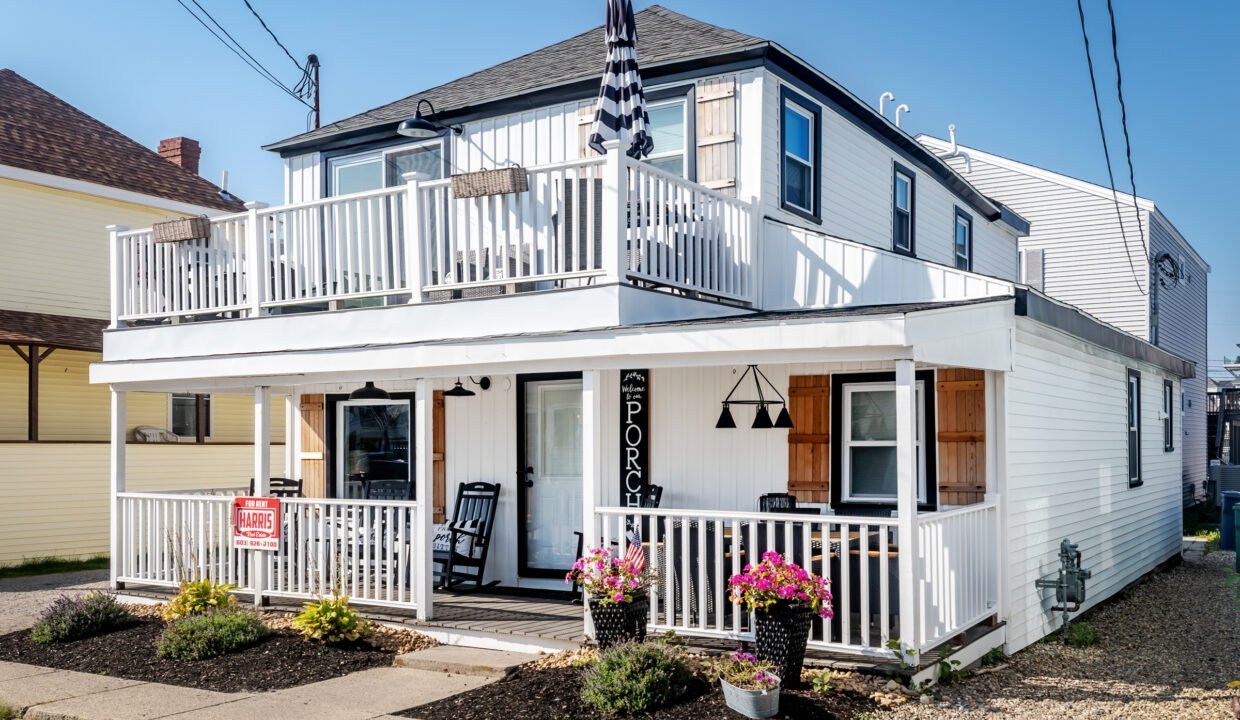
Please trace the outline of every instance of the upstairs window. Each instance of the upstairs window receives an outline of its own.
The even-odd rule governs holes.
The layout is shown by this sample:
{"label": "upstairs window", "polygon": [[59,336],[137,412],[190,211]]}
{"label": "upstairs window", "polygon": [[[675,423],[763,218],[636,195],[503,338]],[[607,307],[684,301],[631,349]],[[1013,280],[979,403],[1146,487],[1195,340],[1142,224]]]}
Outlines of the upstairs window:
{"label": "upstairs window", "polygon": [[915,177],[912,172],[897,163],[893,170],[893,250],[904,254],[913,255],[915,246],[914,229],[914,213]]}
{"label": "upstairs window", "polygon": [[1127,372],[1127,434],[1129,487],[1136,487],[1142,485],[1141,466],[1141,452],[1140,441],[1141,433],[1140,372],[1130,369]]}
{"label": "upstairs window", "polygon": [[1175,398],[1173,381],[1168,380],[1164,380],[1163,387],[1163,418],[1164,452],[1172,452],[1175,448],[1175,442],[1173,421],[1174,401]]}
{"label": "upstairs window", "polygon": [[656,167],[681,177],[686,177],[686,121],[685,117],[686,105],[684,99],[670,102],[653,103],[648,107],[649,127],[651,136],[654,142],[653,152],[646,158],[647,162]]}
{"label": "upstairs window", "polygon": [[169,426],[172,432],[179,437],[186,438],[198,438],[198,407],[200,401],[203,405],[203,415],[205,422],[202,433],[204,438],[211,437],[212,433],[212,404],[210,395],[202,395],[183,393],[175,393],[170,396],[169,414],[170,418]]}
{"label": "upstairs window", "polygon": [[384,186],[383,161],[381,153],[372,153],[364,155],[330,160],[331,174],[331,194],[335,196],[346,195],[378,189]]}
{"label": "upstairs window", "polygon": [[403,174],[410,172],[422,172],[431,179],[444,178],[444,143],[438,139],[412,145],[403,145],[398,147],[329,159],[328,164],[331,196],[339,196],[398,186],[404,183]]}
{"label": "upstairs window", "polygon": [[973,271],[973,232],[972,217],[964,211],[957,207],[955,211],[954,238],[954,260],[956,268],[967,271]]}
{"label": "upstairs window", "polygon": [[781,196],[783,208],[801,216],[818,220],[818,181],[820,112],[816,105],[784,88],[782,94],[781,137]]}

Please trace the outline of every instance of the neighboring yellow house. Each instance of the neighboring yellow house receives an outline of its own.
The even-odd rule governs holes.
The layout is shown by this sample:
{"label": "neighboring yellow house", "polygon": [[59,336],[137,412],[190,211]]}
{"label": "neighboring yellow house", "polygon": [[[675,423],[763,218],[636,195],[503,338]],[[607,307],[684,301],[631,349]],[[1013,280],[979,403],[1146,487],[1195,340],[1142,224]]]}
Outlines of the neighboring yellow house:
{"label": "neighboring yellow house", "polygon": [[[107,554],[109,538],[109,389],[88,384],[88,366],[101,359],[102,333],[109,315],[108,224],[118,223],[141,228],[173,217],[241,211],[243,203],[197,175],[199,144],[183,137],[162,141],[158,155],[9,70],[0,70],[0,279],[0,565],[46,556],[78,558]],[[220,477],[236,478],[235,486],[246,486],[253,471],[253,398],[249,396],[177,396],[131,393],[127,409],[130,434],[128,486],[134,490],[191,489],[217,483]],[[133,428],[165,429],[144,436],[180,436],[177,442],[137,443]],[[272,451],[272,475],[283,475],[284,451]],[[273,427],[284,427],[283,407],[277,405]]]}

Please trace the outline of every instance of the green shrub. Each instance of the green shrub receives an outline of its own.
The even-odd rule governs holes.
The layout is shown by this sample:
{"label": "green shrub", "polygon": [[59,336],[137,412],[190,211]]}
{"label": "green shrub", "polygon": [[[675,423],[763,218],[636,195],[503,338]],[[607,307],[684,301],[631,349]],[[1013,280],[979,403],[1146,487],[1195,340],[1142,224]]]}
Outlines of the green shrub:
{"label": "green shrub", "polygon": [[110,594],[96,592],[74,597],[63,595],[54,601],[45,609],[32,628],[32,638],[34,642],[44,644],[67,641],[102,634],[129,624],[134,621],[133,615]]}
{"label": "green shrub", "polygon": [[677,649],[660,644],[649,643],[641,644],[625,643],[608,649],[585,675],[582,699],[598,712],[610,715],[636,715],[650,712],[668,704],[686,690],[690,676],[685,662]]}
{"label": "green shrub", "polygon": [[12,720],[19,717],[19,712],[11,704],[0,702],[0,720]]}
{"label": "green shrub", "polygon": [[1099,642],[1099,636],[1091,624],[1081,622],[1071,624],[1068,634],[1067,642],[1071,647],[1078,648],[1083,648],[1095,645]]}
{"label": "green shrub", "polygon": [[223,610],[233,610],[236,606],[236,599],[230,592],[237,589],[236,585],[226,584],[217,584],[207,578],[203,580],[181,582],[179,593],[166,605],[162,612],[163,619],[170,622],[191,615],[201,614]]}
{"label": "green shrub", "polygon": [[157,652],[160,657],[182,660],[200,660],[215,657],[240,650],[255,644],[268,635],[269,631],[255,615],[239,611],[226,611],[197,615],[189,615],[173,621],[167,626],[161,636]]}
{"label": "green shrub", "polygon": [[305,638],[331,643],[357,640],[371,632],[370,624],[349,606],[349,598],[345,596],[336,596],[329,598],[322,598],[313,602],[307,602],[303,610],[292,622],[293,627],[299,630]]}

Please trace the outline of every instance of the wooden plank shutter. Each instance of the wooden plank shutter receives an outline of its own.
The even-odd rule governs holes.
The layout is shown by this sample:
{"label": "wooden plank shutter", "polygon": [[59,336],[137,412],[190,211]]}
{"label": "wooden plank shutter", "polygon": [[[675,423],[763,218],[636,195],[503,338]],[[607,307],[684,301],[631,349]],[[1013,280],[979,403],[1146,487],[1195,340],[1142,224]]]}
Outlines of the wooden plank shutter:
{"label": "wooden plank shutter", "polygon": [[830,378],[826,375],[790,376],[789,381],[789,410],[794,426],[788,433],[789,464],[788,492],[794,494],[799,502],[829,503],[829,483],[830,451],[829,442],[830,408]]}
{"label": "wooden plank shutter", "polygon": [[736,195],[736,98],[735,77],[726,77],[699,81],[696,88],[697,183],[730,195]]}
{"label": "wooden plank shutter", "polygon": [[577,111],[577,134],[578,158],[582,159],[598,155],[595,151],[589,147],[588,142],[595,114],[595,106],[593,102],[580,105]]}
{"label": "wooden plank shutter", "polygon": [[446,512],[446,441],[445,408],[444,396],[442,391],[435,391],[433,398],[433,426],[432,455],[433,473],[432,496],[433,522],[438,523],[445,522]]}
{"label": "wooden plank shutter", "polygon": [[312,498],[323,498],[327,496],[326,480],[324,395],[302,395],[300,406],[300,462],[304,496]]}
{"label": "wooden plank shutter", "polygon": [[963,369],[938,370],[937,392],[939,487],[939,504],[962,505],[982,502],[986,491],[985,464],[985,380],[983,371]]}

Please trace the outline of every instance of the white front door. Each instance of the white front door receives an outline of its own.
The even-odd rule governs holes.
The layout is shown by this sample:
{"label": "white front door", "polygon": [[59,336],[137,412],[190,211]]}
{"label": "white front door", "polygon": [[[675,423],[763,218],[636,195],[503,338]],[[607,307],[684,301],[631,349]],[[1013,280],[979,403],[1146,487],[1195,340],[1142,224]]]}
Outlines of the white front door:
{"label": "white front door", "polygon": [[402,491],[407,498],[413,498],[411,469],[410,434],[410,402],[406,400],[350,400],[337,403],[336,438],[336,498],[365,498],[369,488],[371,496],[381,499],[395,499]]}
{"label": "white front door", "polygon": [[525,441],[523,451],[525,470],[521,490],[524,494],[521,517],[520,574],[526,577],[562,577],[576,560],[578,538],[583,516],[582,493],[583,471],[582,416],[582,381],[578,379],[524,380],[523,428]]}

